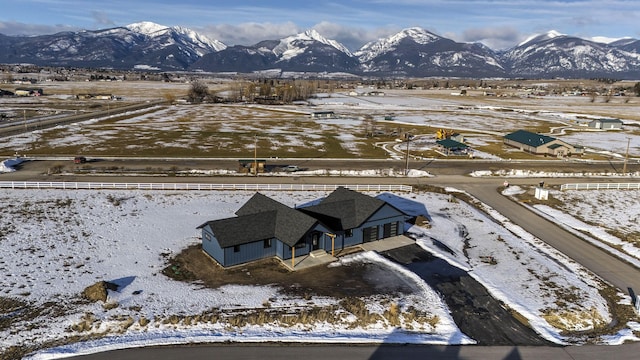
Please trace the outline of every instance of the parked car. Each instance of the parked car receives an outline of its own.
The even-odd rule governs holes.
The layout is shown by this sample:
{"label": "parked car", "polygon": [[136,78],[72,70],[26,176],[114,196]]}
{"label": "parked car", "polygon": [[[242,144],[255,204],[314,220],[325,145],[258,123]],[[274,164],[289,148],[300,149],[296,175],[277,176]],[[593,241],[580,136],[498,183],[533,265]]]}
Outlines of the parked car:
{"label": "parked car", "polygon": [[289,165],[285,167],[282,169],[286,172],[295,172],[301,170],[298,166],[294,165]]}
{"label": "parked car", "polygon": [[76,156],[74,159],[74,163],[77,164],[82,164],[87,162],[87,161],[86,157],[82,156]]}

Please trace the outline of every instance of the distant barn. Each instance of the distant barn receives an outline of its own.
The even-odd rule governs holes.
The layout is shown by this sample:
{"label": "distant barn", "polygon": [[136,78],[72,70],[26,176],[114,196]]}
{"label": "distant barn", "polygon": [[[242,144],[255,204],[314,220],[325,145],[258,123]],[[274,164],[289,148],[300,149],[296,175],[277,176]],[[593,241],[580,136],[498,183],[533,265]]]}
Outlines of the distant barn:
{"label": "distant barn", "polygon": [[591,128],[605,130],[610,130],[614,129],[617,130],[622,129],[623,122],[621,120],[617,119],[597,119],[589,122],[588,125]]}
{"label": "distant barn", "polygon": [[518,148],[522,151],[537,155],[548,155],[561,157],[564,156],[569,156],[577,154],[581,154],[584,152],[584,148],[580,146],[575,146],[553,137],[522,130],[518,130],[518,131],[505,135],[503,139],[505,144],[514,147]]}
{"label": "distant barn", "polygon": [[311,117],[314,118],[335,118],[336,116],[334,112],[332,111],[316,111],[311,113]]}

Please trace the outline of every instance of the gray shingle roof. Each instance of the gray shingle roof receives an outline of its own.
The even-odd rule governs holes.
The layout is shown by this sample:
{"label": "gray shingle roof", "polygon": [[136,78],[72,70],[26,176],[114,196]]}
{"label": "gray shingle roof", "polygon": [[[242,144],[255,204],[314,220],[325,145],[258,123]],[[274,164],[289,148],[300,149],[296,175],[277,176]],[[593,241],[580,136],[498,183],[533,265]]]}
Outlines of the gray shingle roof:
{"label": "gray shingle roof", "polygon": [[209,224],[220,246],[223,248],[274,238],[275,232],[276,214],[275,210],[258,214],[216,220],[210,221],[200,226],[203,227]]}
{"label": "gray shingle roof", "polygon": [[318,218],[334,230],[343,230],[357,228],[368,219],[386,203],[383,201],[340,186],[333,192],[319,203],[319,204],[298,209]]}
{"label": "gray shingle roof", "polygon": [[256,192],[239,210],[236,211],[236,215],[240,216],[268,211],[271,210],[276,210],[285,208],[291,210],[289,207],[260,193]]}
{"label": "gray shingle roof", "polygon": [[318,221],[312,217],[278,202],[259,193],[255,193],[236,213],[239,217],[209,221],[199,227],[209,225],[222,248],[273,238],[277,238],[289,246],[293,246],[303,238],[305,234],[315,226]]}
{"label": "gray shingle roof", "polygon": [[555,140],[555,138],[548,136],[527,131],[523,130],[519,130],[512,133],[505,135],[504,138],[523,144],[531,146],[536,147],[546,144]]}

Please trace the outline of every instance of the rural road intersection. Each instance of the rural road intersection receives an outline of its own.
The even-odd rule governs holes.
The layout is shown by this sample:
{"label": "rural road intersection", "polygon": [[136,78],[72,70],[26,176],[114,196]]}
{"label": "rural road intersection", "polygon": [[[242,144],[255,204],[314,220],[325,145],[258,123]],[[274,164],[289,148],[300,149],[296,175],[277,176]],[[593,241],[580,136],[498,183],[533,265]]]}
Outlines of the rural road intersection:
{"label": "rural road intersection", "polygon": [[[209,345],[182,347],[156,347],[141,349],[132,349],[84,356],[88,359],[139,359],[144,358],[171,359],[187,355],[189,359],[208,359],[215,354],[215,358],[270,359],[304,358],[309,359],[343,358],[364,359],[403,358],[474,359],[537,359],[543,358],[564,359],[601,359],[606,358],[635,359],[640,349],[640,342],[621,346],[539,347],[508,347],[389,345],[372,346],[316,345],[285,345],[286,351],[282,351],[283,347],[275,345],[240,344],[228,345]],[[219,183],[294,183],[317,184],[390,184],[431,185],[457,188],[465,191],[500,213],[512,222],[582,265],[627,294],[629,287],[640,293],[640,269],[635,267],[570,233],[554,223],[543,218],[515,201],[498,193],[497,188],[503,183],[500,177],[478,178],[455,174],[426,178],[370,178],[348,177],[258,177],[138,178],[108,177],[100,176],[98,182],[121,182],[126,179],[135,182],[196,182]],[[606,182],[601,179],[514,178],[508,180],[513,184],[533,185],[543,180],[550,185],[574,182]],[[0,179],[4,181],[23,180],[29,169],[26,165],[26,171],[4,174]],[[58,181],[92,181],[91,177],[73,178],[54,179]]]}

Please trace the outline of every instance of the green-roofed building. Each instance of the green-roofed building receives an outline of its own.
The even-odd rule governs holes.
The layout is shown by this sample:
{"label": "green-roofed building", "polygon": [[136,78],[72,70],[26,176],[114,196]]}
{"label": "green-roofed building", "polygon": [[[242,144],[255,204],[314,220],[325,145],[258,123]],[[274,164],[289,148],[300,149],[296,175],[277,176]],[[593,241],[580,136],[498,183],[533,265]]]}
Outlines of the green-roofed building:
{"label": "green-roofed building", "polygon": [[437,140],[436,143],[438,145],[438,149],[447,156],[452,155],[468,155],[469,150],[469,146],[461,142],[454,140],[450,138],[446,138],[448,139]]}
{"label": "green-roofed building", "polygon": [[523,130],[519,130],[504,136],[504,143],[507,145],[518,148],[523,151],[536,155],[555,156],[560,157],[583,154],[584,148],[580,146],[575,146],[553,137]]}

